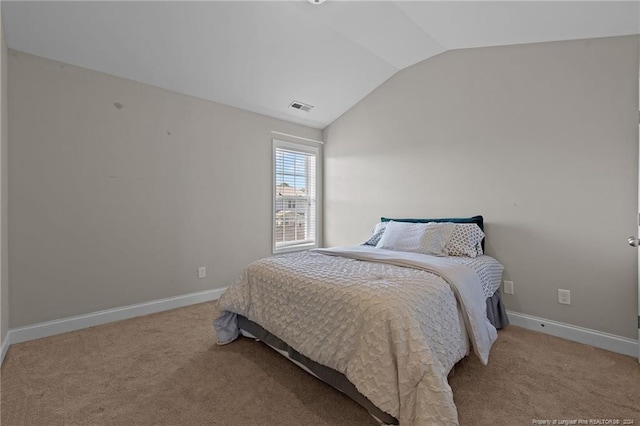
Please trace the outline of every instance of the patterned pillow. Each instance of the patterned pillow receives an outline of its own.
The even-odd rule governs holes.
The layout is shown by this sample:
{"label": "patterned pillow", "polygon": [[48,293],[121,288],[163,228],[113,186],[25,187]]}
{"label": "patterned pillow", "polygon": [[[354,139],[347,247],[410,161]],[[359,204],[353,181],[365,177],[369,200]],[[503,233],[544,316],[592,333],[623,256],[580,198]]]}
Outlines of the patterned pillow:
{"label": "patterned pillow", "polygon": [[374,227],[372,236],[366,241],[361,245],[365,245],[376,246],[380,240],[387,226],[387,222],[379,222]]}
{"label": "patterned pillow", "polygon": [[456,224],[454,232],[445,248],[446,253],[450,256],[464,256],[474,258],[483,254],[482,241],[485,235],[481,229],[475,224]]}
{"label": "patterned pillow", "polygon": [[387,226],[379,242],[376,247],[384,249],[399,251],[419,253],[440,256],[446,256],[445,247],[455,230],[455,224],[449,223],[412,223],[389,221]]}

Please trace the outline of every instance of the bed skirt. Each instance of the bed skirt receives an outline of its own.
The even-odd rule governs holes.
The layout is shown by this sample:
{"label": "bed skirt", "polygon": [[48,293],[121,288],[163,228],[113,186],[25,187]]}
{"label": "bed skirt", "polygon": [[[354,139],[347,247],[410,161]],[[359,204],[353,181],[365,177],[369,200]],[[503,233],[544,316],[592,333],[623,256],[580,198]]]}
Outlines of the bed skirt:
{"label": "bed skirt", "polygon": [[507,326],[509,322],[504,305],[501,300],[500,288],[493,295],[493,296],[486,299],[487,309],[487,316],[490,321],[497,329],[501,329]]}

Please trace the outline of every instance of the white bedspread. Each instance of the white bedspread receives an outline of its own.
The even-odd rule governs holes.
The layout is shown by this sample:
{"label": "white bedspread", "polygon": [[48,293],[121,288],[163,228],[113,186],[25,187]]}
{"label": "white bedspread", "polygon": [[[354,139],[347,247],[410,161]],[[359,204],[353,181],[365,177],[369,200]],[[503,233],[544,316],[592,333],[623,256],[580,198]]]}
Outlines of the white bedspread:
{"label": "white bedspread", "polygon": [[[214,323],[222,344],[238,336],[230,335],[237,313],[257,323],[312,360],[341,372],[375,405],[398,419],[401,425],[433,425],[458,424],[457,414],[447,376],[453,365],[466,355],[465,326],[476,353],[486,365],[490,348],[498,335],[487,319],[485,298],[476,273],[470,268],[445,259],[426,255],[396,252],[368,247],[356,246],[274,256],[248,265],[242,281],[229,287],[218,303],[223,313]],[[460,300],[465,324],[461,324],[456,299]]]}

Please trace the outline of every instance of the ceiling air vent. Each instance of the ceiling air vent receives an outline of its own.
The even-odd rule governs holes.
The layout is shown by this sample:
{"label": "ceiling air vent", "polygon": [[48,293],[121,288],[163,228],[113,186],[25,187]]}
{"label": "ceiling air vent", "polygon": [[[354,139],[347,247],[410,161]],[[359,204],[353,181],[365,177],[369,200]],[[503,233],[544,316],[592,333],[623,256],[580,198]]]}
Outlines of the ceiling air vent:
{"label": "ceiling air vent", "polygon": [[304,112],[308,112],[314,107],[311,105],[305,104],[301,102],[295,101],[293,101],[289,106],[289,108],[302,111]]}

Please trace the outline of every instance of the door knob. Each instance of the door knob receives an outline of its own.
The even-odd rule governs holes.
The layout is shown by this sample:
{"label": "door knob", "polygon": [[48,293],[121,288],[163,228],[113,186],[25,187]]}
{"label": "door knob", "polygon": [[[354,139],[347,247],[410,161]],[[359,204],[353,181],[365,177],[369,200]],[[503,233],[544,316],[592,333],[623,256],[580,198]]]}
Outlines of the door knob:
{"label": "door knob", "polygon": [[633,247],[637,247],[640,246],[640,239],[634,236],[632,236],[628,238],[628,244]]}

